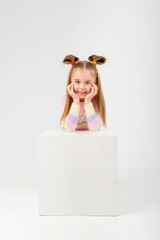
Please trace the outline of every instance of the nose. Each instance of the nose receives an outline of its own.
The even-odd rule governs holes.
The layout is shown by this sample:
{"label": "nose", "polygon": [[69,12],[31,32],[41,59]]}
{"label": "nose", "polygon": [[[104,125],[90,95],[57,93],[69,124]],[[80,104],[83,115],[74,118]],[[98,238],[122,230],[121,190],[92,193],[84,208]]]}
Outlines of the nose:
{"label": "nose", "polygon": [[84,84],[81,83],[79,87],[79,89],[85,89],[85,88]]}

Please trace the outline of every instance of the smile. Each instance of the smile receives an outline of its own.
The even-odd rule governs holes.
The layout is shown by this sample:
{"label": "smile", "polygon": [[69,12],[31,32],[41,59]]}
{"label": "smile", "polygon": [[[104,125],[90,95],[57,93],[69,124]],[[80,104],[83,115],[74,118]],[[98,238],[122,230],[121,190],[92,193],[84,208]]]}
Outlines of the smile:
{"label": "smile", "polygon": [[79,94],[81,95],[85,95],[87,92],[78,91]]}

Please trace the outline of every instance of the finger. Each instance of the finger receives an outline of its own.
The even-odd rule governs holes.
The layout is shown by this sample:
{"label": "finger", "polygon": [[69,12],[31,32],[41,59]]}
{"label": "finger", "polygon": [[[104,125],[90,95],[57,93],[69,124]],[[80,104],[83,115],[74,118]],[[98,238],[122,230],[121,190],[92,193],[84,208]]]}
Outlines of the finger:
{"label": "finger", "polygon": [[95,89],[95,85],[93,83],[92,85],[93,89]]}
{"label": "finger", "polygon": [[70,90],[68,89],[67,88],[67,93],[71,94],[70,93]]}
{"label": "finger", "polygon": [[95,83],[93,86],[96,91],[96,89],[97,87]]}
{"label": "finger", "polygon": [[73,89],[73,82],[71,88],[72,86],[72,91]]}
{"label": "finger", "polygon": [[97,92],[98,88],[96,84],[95,85],[94,83],[94,88]]}
{"label": "finger", "polygon": [[70,90],[71,86],[69,84],[68,86],[68,90],[70,94],[71,88]]}

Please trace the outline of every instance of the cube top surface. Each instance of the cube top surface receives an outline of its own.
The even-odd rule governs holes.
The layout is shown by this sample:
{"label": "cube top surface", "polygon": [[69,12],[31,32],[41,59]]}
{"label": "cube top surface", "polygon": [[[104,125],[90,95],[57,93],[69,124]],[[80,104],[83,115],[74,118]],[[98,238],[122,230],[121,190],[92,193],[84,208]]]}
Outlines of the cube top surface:
{"label": "cube top surface", "polygon": [[107,135],[108,136],[117,136],[117,132],[113,130],[107,129],[102,129],[98,131],[94,131],[82,130],[77,130],[73,132],[69,132],[65,131],[62,129],[58,129],[54,130],[51,130],[40,133],[39,136],[76,136],[80,135],[95,136]]}

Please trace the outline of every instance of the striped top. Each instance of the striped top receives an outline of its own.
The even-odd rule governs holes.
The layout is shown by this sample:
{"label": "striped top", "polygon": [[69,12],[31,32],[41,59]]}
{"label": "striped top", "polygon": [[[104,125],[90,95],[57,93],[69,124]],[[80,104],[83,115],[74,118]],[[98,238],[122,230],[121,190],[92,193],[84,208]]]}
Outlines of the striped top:
{"label": "striped top", "polygon": [[[73,102],[72,103],[70,110],[63,124],[63,125],[62,129],[66,131],[85,130],[95,131],[100,130],[101,125],[101,118],[99,112],[97,103],[95,99],[91,99],[93,100],[88,104],[85,104],[85,102],[80,102],[80,104],[77,104]],[[66,97],[66,95],[63,95],[60,100],[61,114],[62,116],[65,107]]]}

